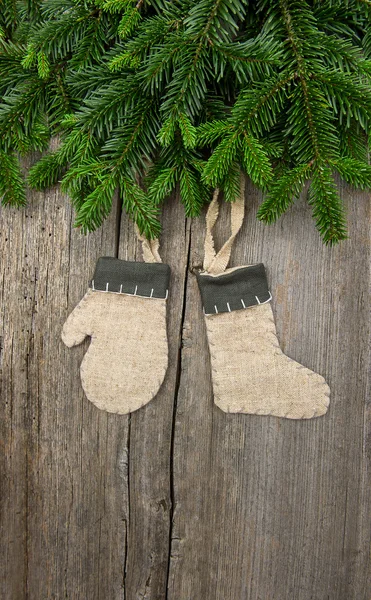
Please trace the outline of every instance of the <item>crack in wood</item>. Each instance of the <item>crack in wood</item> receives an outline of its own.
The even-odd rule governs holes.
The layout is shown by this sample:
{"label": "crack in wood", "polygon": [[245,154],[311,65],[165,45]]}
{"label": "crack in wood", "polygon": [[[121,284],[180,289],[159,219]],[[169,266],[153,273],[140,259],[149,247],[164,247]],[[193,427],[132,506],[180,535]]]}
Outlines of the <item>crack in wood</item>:
{"label": "crack in wood", "polygon": [[126,519],[124,519],[125,525],[125,531],[124,552],[125,552],[123,568],[123,575],[122,584],[124,592],[124,596],[123,600],[125,600],[126,596],[126,586],[128,566],[129,540],[128,542],[129,533],[130,511],[130,499],[131,495],[130,484],[130,447],[131,425],[131,415],[129,414],[127,418],[128,420],[128,424],[126,444],[127,452],[126,472],[127,482],[127,496],[128,514]]}
{"label": "crack in wood", "polygon": [[122,206],[122,201],[120,198],[118,190],[116,190],[115,195],[116,210],[115,233],[115,239],[114,256],[118,259],[120,245],[121,223],[122,216],[123,210]]}
{"label": "crack in wood", "polygon": [[175,425],[176,425],[177,405],[182,369],[182,334],[184,325],[186,310],[186,295],[189,276],[189,270],[191,246],[191,235],[192,227],[191,222],[188,218],[185,222],[185,233],[187,257],[185,263],[185,269],[183,289],[183,297],[182,310],[179,328],[179,342],[177,360],[177,365],[174,395],[170,452],[170,496],[171,504],[169,508],[169,527],[168,558],[166,580],[165,596],[164,600],[168,600],[170,567],[172,550],[173,536],[173,523],[175,508],[174,479],[174,466],[173,462],[174,456]]}

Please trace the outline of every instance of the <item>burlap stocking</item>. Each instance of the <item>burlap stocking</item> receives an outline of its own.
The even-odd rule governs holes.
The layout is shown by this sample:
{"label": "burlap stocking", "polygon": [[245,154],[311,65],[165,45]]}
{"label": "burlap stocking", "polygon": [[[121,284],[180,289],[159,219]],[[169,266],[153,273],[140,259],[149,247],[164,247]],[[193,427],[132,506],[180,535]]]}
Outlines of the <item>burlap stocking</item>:
{"label": "burlap stocking", "polygon": [[231,206],[231,223],[232,235],[219,252],[215,253],[211,230],[218,216],[218,189],[215,193],[207,214],[204,271],[197,276],[203,303],[211,359],[214,396],[215,403],[225,412],[271,415],[293,419],[307,419],[325,414],[329,405],[329,388],[323,377],[306,368],[284,354],[280,349],[270,302],[271,295],[268,289],[264,265],[260,264],[226,269],[234,239],[242,224],[244,213],[244,178],[241,174],[241,197]]}
{"label": "burlap stocking", "polygon": [[150,401],[157,393],[163,381],[168,361],[168,349],[166,327],[166,306],[170,269],[168,265],[162,264],[158,252],[158,241],[143,240],[143,258],[148,262],[131,262],[105,257],[99,259],[88,291],[70,315],[63,327],[62,338],[68,348],[81,343],[87,336],[91,336],[91,342],[80,368],[82,385],[88,399],[99,408],[114,413],[125,414],[136,410]]}

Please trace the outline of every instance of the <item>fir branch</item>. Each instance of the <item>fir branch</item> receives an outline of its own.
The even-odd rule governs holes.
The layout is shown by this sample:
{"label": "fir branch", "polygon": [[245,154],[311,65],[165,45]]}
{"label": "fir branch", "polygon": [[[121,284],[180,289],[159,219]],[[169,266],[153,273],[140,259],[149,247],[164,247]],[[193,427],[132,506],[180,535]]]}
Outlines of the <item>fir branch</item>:
{"label": "fir branch", "polygon": [[134,3],[130,0],[99,0],[97,4],[105,11],[109,12],[111,14],[120,13],[125,12],[126,9]]}
{"label": "fir branch", "polygon": [[27,180],[28,184],[34,189],[41,190],[52,187],[52,186],[57,184],[64,172],[63,165],[60,164],[56,155],[58,153],[51,153],[53,154],[48,154],[43,157],[30,169]]}
{"label": "fir branch", "polygon": [[261,187],[266,187],[272,176],[272,171],[270,161],[261,143],[257,139],[245,132],[242,138],[242,156],[241,161],[246,173],[254,183]]}
{"label": "fir branch", "polygon": [[185,26],[188,34],[202,39],[206,38],[215,41],[228,42],[237,33],[239,22],[243,20],[246,10],[244,3],[239,0],[201,0],[193,5],[184,21]]}
{"label": "fir branch", "polygon": [[81,70],[97,61],[99,61],[103,55],[105,50],[106,34],[105,28],[102,24],[102,20],[99,16],[97,19],[91,20],[86,29],[82,40],[78,45],[70,61],[70,68],[72,69]]}
{"label": "fir branch", "polygon": [[186,45],[186,40],[178,34],[174,34],[169,36],[166,43],[163,47],[154,46],[144,62],[139,77],[142,82],[143,89],[153,93],[158,89],[162,89],[164,85],[168,84],[171,80],[172,67],[176,62],[177,55],[183,51]]}
{"label": "fir branch", "polygon": [[1,8],[1,22],[3,26],[4,37],[9,37],[16,28],[19,22],[19,12],[16,0],[3,0]]}
{"label": "fir branch", "polygon": [[292,83],[297,77],[297,73],[286,70],[281,73],[269,78],[262,84],[258,82],[255,86],[251,86],[242,90],[232,110],[233,121],[240,130],[247,130],[256,136],[260,136],[266,131],[272,128],[275,124],[285,104],[287,96],[290,92]]}
{"label": "fir branch", "polygon": [[183,46],[183,50],[181,58],[177,62],[176,67],[171,80],[166,89],[166,99],[162,104],[161,109],[165,117],[172,116],[176,118],[181,111],[193,117],[200,110],[207,91],[207,76],[211,77],[212,71],[210,60],[208,55],[204,50],[203,41],[198,43],[194,42]]}
{"label": "fir branch", "polygon": [[233,0],[232,3],[225,0],[202,0],[190,9],[189,14],[184,20],[185,33],[192,42],[189,46],[185,46],[182,59],[177,66],[172,80],[167,89],[167,98],[161,107],[166,116],[172,113],[176,115],[180,112],[185,112],[192,116],[200,109],[200,102],[205,96],[207,88],[206,77],[212,75],[211,61],[208,52],[209,44],[215,42],[228,42],[237,27],[238,20],[242,19],[245,13],[245,8],[239,0]]}
{"label": "fir branch", "polygon": [[124,124],[113,131],[111,136],[106,142],[102,149],[102,155],[105,161],[109,161],[111,166],[112,172],[120,171],[120,173],[126,172],[129,176],[134,172],[139,171],[141,166],[145,167],[145,159],[151,161],[152,152],[157,148],[156,138],[158,117],[153,100],[142,100],[126,115]]}
{"label": "fir branch", "polygon": [[308,194],[308,200],[313,209],[313,214],[316,224],[325,244],[332,245],[347,238],[345,215],[343,205],[335,186],[330,168],[323,164],[318,164],[314,170]]}
{"label": "fir branch", "polygon": [[141,18],[139,7],[140,2],[135,6],[131,1],[127,6],[119,24],[117,32],[120,37],[124,39],[130,36],[133,32],[140,22]]}
{"label": "fir branch", "polygon": [[368,149],[367,136],[356,121],[351,120],[349,127],[345,128],[339,128],[340,156],[352,158],[359,160],[367,164],[368,160]]}
{"label": "fir branch", "polygon": [[332,70],[349,73],[356,72],[370,73],[370,61],[365,59],[361,47],[355,46],[350,39],[344,39],[331,35],[321,34],[323,35],[318,35],[317,41],[318,45],[323,51],[323,60],[325,65]]}
{"label": "fir branch", "polygon": [[[136,68],[146,58],[151,50],[155,58],[160,45],[166,39],[166,46],[169,47],[169,35],[176,25],[174,21],[166,18],[162,15],[147,19],[138,25],[136,35],[125,43],[121,42],[114,47],[109,57],[109,66],[110,70],[115,71],[128,67]],[[145,80],[151,79],[148,73],[142,77]],[[149,68],[152,64],[152,58],[148,63]],[[151,80],[151,89],[153,89]],[[154,81],[153,85],[156,85]]]}
{"label": "fir branch", "polygon": [[211,122],[207,122],[200,125],[196,130],[196,142],[202,146],[211,144],[218,140],[225,135],[232,132],[234,129],[233,125],[229,121],[223,120],[212,120]]}
{"label": "fir branch", "polygon": [[240,193],[240,167],[237,161],[232,163],[228,171],[228,172],[220,186],[224,194],[224,198],[226,202],[233,202],[239,197]]}
{"label": "fir branch", "polygon": [[[60,149],[41,158],[30,170],[29,183],[40,189],[62,180],[62,189],[67,191],[75,208],[77,223],[85,231],[99,226],[110,211],[116,188],[128,211],[149,235],[158,232],[157,208],[178,185],[187,215],[196,215],[211,193],[210,186],[220,185],[228,202],[238,194],[238,174],[241,167],[255,183],[268,191],[257,217],[271,223],[287,210],[311,176],[309,196],[317,226],[327,244],[345,237],[344,213],[334,183],[334,172],[353,185],[369,189],[368,141],[371,116],[371,33],[370,8],[367,2],[331,0],[316,2],[293,0],[258,0],[253,8],[241,0],[182,0],[172,3],[161,0],[52,0],[24,4],[6,0],[0,18],[0,151],[6,154],[0,185],[9,198],[21,197],[23,187],[16,156],[37,148],[44,150],[51,136],[61,134]],[[137,176],[145,176],[148,193],[135,186]]]}
{"label": "fir branch", "polygon": [[160,129],[158,133],[157,138],[161,145],[165,147],[169,146],[173,142],[177,128],[177,120],[169,116],[165,121]]}
{"label": "fir branch", "polygon": [[307,163],[288,170],[277,179],[273,183],[267,195],[259,208],[257,215],[258,219],[268,224],[275,222],[281,215],[285,213],[288,209],[300,195],[306,182],[310,177],[312,169],[312,163]]}
{"label": "fir branch", "polygon": [[[299,6],[297,1],[280,0],[280,6],[288,38],[295,60],[300,86],[295,91],[295,100],[289,112],[289,130],[295,134],[295,140],[292,144],[292,149],[296,156],[298,161],[302,163],[307,162],[312,159],[320,160],[326,152],[332,153],[336,148],[336,139],[335,130],[331,121],[330,111],[327,109],[324,97],[319,88],[310,81],[307,63],[303,54],[304,41],[301,36],[303,28],[310,26],[312,18],[306,2],[300,4],[300,10],[303,18],[299,20],[298,14]],[[306,124],[309,135],[309,140],[302,128],[301,118],[302,114],[306,115]]]}
{"label": "fir branch", "polygon": [[145,235],[148,239],[157,238],[159,235],[161,227],[158,217],[158,208],[140,187],[129,179],[124,177],[120,179],[120,193],[125,209],[138,226],[140,233]]}
{"label": "fir branch", "polygon": [[148,196],[156,206],[160,205],[167,197],[169,197],[176,185],[179,175],[179,168],[174,164],[172,167],[164,167],[161,169],[157,169],[157,173],[148,189]]}
{"label": "fir branch", "polygon": [[345,181],[353,186],[363,189],[371,189],[371,166],[362,161],[351,158],[340,158],[335,160],[330,161],[330,165],[334,168]]}
{"label": "fir branch", "polygon": [[199,174],[193,171],[186,165],[181,169],[180,176],[180,186],[181,200],[185,207],[185,214],[189,217],[194,217],[198,216],[203,205],[206,199],[206,187],[202,185]]}
{"label": "fir branch", "polygon": [[26,205],[25,186],[18,160],[14,153],[7,153],[0,150],[0,196],[2,205],[9,205],[17,207],[21,207]]}
{"label": "fir branch", "polygon": [[[291,135],[291,150],[296,159],[300,164],[309,162],[311,160],[326,160],[327,157],[335,156],[338,154],[339,144],[333,116],[325,97],[318,86],[312,81],[306,81],[304,94],[301,87],[297,87],[293,93],[292,98],[292,103],[287,112],[287,124],[286,135]],[[303,116],[304,118],[304,128],[303,125]]]}
{"label": "fir branch", "polygon": [[237,132],[233,131],[230,134],[226,135],[214,150],[205,167],[203,174],[203,180],[210,185],[217,186],[226,176],[233,163],[235,160],[240,149],[241,142]]}
{"label": "fir branch", "polygon": [[113,129],[122,123],[125,116],[125,112],[132,106],[133,98],[137,92],[137,86],[134,79],[128,76],[123,84],[121,80],[114,81],[109,84],[105,84],[100,87],[90,95],[76,113],[77,125],[79,127],[100,139],[106,139]]}
{"label": "fir branch", "polygon": [[371,114],[371,91],[370,86],[360,82],[358,77],[354,77],[350,75],[333,71],[316,73],[315,79],[321,82],[321,86],[326,94],[328,103],[331,102],[341,124],[345,121],[348,128],[352,118],[358,121],[363,129],[367,131],[367,124]]}
{"label": "fir branch", "polygon": [[252,80],[256,80],[273,75],[273,71],[272,67],[277,67],[282,54],[282,45],[271,37],[267,36],[258,36],[258,37],[241,42],[236,41],[222,44],[218,43],[213,44],[212,49],[213,62],[214,70],[219,80],[223,78],[227,66],[230,66],[236,74],[239,82],[243,84]]}
{"label": "fir branch", "polygon": [[37,62],[38,74],[41,79],[47,79],[50,73],[50,64],[45,52],[41,51],[40,50],[37,54]]}
{"label": "fir branch", "polygon": [[72,54],[74,48],[83,41],[87,26],[90,19],[90,12],[86,10],[84,16],[81,16],[77,10],[70,9],[63,18],[47,22],[42,26],[34,30],[29,43],[29,50],[34,51],[43,51],[53,62],[64,58]]}
{"label": "fir branch", "polygon": [[40,123],[36,121],[30,129],[25,133],[20,129],[13,138],[12,144],[15,152],[21,156],[25,156],[33,151],[42,151],[46,149],[48,145],[50,132],[44,123]]}
{"label": "fir branch", "polygon": [[74,97],[80,99],[81,104],[92,95],[98,96],[101,90],[103,90],[112,85],[114,86],[125,85],[126,81],[126,77],[123,83],[122,74],[112,73],[105,64],[94,65],[85,67],[84,69],[76,71],[68,71],[66,75],[66,82]]}
{"label": "fir branch", "polygon": [[116,181],[112,178],[106,176],[103,181],[97,185],[93,191],[86,197],[80,207],[78,208],[75,221],[75,227],[80,227],[84,233],[95,230],[101,225],[103,221],[109,214],[111,210],[114,192],[116,185]]}
{"label": "fir branch", "polygon": [[196,143],[196,128],[192,124],[189,118],[185,114],[181,113],[178,116],[177,120],[185,148],[193,148]]}
{"label": "fir branch", "polygon": [[4,96],[0,105],[0,130],[2,134],[2,144],[4,149],[10,148],[16,136],[30,133],[35,121],[42,121],[42,117],[45,107],[45,85],[41,84],[39,79],[33,78],[28,80],[28,86],[25,85],[22,90],[16,88],[8,94]]}

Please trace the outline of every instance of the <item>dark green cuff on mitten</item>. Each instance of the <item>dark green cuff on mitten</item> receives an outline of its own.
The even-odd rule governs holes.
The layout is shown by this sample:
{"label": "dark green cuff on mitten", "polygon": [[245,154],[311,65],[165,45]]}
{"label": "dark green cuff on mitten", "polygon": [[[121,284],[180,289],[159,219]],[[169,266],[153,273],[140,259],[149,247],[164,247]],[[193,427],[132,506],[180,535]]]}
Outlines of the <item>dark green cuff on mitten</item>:
{"label": "dark green cuff on mitten", "polygon": [[241,267],[229,273],[216,276],[201,273],[197,274],[197,279],[201,294],[205,314],[214,314],[233,311],[268,302],[272,299],[268,287],[265,269],[263,264],[252,265],[254,266]]}
{"label": "dark green cuff on mitten", "polygon": [[102,257],[98,259],[93,278],[90,283],[90,287],[95,291],[99,291],[120,293],[152,298],[167,298],[169,285],[170,269],[168,265],[161,263],[151,263],[126,261],[110,257]]}

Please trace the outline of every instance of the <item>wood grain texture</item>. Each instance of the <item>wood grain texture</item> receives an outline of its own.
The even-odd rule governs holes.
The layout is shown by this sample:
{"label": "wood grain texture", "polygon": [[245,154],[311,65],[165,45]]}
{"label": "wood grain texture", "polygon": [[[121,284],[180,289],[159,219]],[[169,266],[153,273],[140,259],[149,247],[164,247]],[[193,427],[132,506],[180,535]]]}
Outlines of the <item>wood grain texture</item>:
{"label": "wood grain texture", "polygon": [[60,332],[65,318],[83,295],[97,256],[114,252],[114,213],[101,230],[86,237],[72,227],[72,212],[70,206],[57,190],[46,194],[33,194],[27,209],[23,211],[3,209],[1,225],[2,287],[1,315],[3,343],[2,369],[3,373],[1,434],[4,475],[2,491],[2,528],[1,532],[3,587],[1,597],[7,600],[57,598],[94,598],[109,592],[112,597],[121,586],[122,570],[115,556],[124,552],[125,530],[121,515],[125,503],[116,504],[116,489],[125,489],[126,473],[118,469],[116,451],[109,439],[119,431],[125,438],[125,423],[96,410],[84,397],[79,380],[79,365],[87,347],[87,342],[70,351],[61,343]]}
{"label": "wood grain texture", "polygon": [[[259,198],[250,186],[247,193],[247,214],[232,257],[231,266],[264,262],[267,268],[281,347],[288,355],[325,376],[333,390],[329,414],[318,419],[298,422],[268,417],[223,414],[213,403],[204,323],[196,281],[192,277],[187,293],[184,333],[187,345],[183,352],[174,448],[174,480],[176,556],[171,559],[168,599],[259,600],[332,600],[369,599],[371,591],[369,554],[370,540],[370,500],[368,492],[369,462],[370,393],[367,376],[370,371],[370,207],[366,193],[352,198],[348,187],[341,190],[349,210],[350,239],[336,248],[324,248],[312,225],[308,207],[301,201],[277,224],[268,228],[254,220]],[[201,219],[192,226],[191,264],[200,265],[204,227]],[[224,205],[217,238],[220,246],[228,230],[227,213]]]}
{"label": "wood grain texture", "polygon": [[[162,387],[154,400],[140,410],[133,413],[128,417],[130,432],[128,455],[130,502],[130,522],[127,551],[128,551],[125,584],[127,599],[150,600],[166,598],[168,566],[170,547],[169,540],[172,516],[172,446],[174,402],[178,383],[179,351],[184,299],[184,291],[189,242],[189,227],[185,220],[183,208],[178,199],[174,198],[167,204],[161,239],[160,254],[163,262],[170,265],[171,271],[168,306],[167,325],[169,348],[169,366]],[[141,249],[134,233],[133,226],[123,213],[119,252],[119,258],[126,260],[142,260]],[[145,377],[145,373],[138,373],[138,377]]]}
{"label": "wood grain texture", "polygon": [[[173,268],[168,311],[170,366],[157,399],[129,417],[100,412],[83,396],[78,369],[89,341],[69,351],[60,340],[61,325],[82,296],[99,255],[142,260],[132,225],[116,206],[102,229],[86,237],[75,230],[69,200],[53,189],[44,194],[32,193],[27,210],[1,209],[0,234],[1,269],[0,308],[2,386],[1,391],[1,463],[0,597],[9,600],[79,599],[90,600],[369,600],[371,595],[370,530],[371,401],[370,396],[370,274],[371,244],[369,196],[342,186],[341,192],[348,211],[350,239],[332,249],[323,246],[311,222],[310,211],[303,199],[275,226],[265,227],[253,218],[261,196],[248,185],[245,223],[232,255],[231,265],[265,262],[273,298],[273,306],[281,347],[288,355],[325,376],[332,390],[329,414],[316,420],[297,422],[269,417],[224,414],[213,404],[206,334],[194,270],[202,265],[204,218],[189,223],[177,198],[168,201],[163,217],[162,258]],[[224,205],[216,230],[219,244],[226,238],[228,210]]]}

